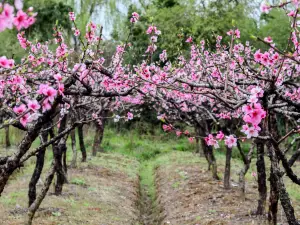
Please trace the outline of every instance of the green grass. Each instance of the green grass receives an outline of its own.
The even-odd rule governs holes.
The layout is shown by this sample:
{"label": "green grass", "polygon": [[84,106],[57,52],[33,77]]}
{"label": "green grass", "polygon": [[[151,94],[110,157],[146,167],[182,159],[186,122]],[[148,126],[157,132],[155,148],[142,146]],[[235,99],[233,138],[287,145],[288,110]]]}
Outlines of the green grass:
{"label": "green grass", "polygon": [[[107,127],[105,130],[102,147],[106,153],[99,153],[97,157],[90,157],[91,153],[94,135],[94,130],[85,128],[85,144],[87,149],[89,165],[101,166],[126,173],[131,177],[136,177],[136,171],[139,171],[140,181],[140,185],[146,189],[149,197],[155,206],[156,193],[155,180],[155,175],[156,169],[163,165],[166,166],[176,165],[181,166],[193,164],[198,164],[207,165],[205,159],[192,154],[196,148],[195,143],[189,143],[186,137],[177,138],[176,135],[165,133],[159,129],[155,129],[150,132],[134,127],[132,129],[119,131],[113,127]],[[232,163],[232,177],[236,182],[238,179],[237,172],[243,167],[243,163],[240,159],[240,154],[237,148],[234,148],[232,154],[233,158]],[[294,184],[290,182],[286,182],[287,189],[293,201],[300,201],[300,193]],[[224,168],[225,158],[225,148],[221,144],[221,148],[215,151],[217,162],[219,168]],[[20,142],[23,133],[13,128],[11,130],[11,142],[16,144]],[[35,158],[31,158],[22,172],[30,175],[34,167]],[[16,196],[3,196],[0,201],[10,205],[16,204]],[[255,162],[257,160],[253,157],[251,166],[246,176],[246,180],[253,180],[251,173],[256,170]],[[71,183],[78,185],[86,185],[85,179],[81,177],[71,179]],[[52,157],[52,151],[48,148],[45,172],[50,165]],[[69,163],[72,157],[71,144],[70,138],[67,139],[68,148],[67,157]],[[247,141],[241,144],[246,153],[251,146]],[[182,171],[177,171],[182,180],[187,179],[186,174]],[[4,143],[4,138],[3,131],[0,131],[0,143]],[[77,138],[78,162],[81,157],[79,148],[78,136]],[[180,182],[176,182],[171,186],[174,188],[180,188]],[[36,140],[31,147],[34,148],[39,145],[39,140]],[[27,195],[26,190],[20,190],[20,193],[13,193],[16,194]],[[88,187],[90,191],[97,191],[96,187]],[[295,167],[295,172],[299,171],[298,167]],[[5,152],[5,154],[10,154],[9,150]],[[219,173],[220,177],[224,174]],[[266,158],[267,164],[269,160]]]}

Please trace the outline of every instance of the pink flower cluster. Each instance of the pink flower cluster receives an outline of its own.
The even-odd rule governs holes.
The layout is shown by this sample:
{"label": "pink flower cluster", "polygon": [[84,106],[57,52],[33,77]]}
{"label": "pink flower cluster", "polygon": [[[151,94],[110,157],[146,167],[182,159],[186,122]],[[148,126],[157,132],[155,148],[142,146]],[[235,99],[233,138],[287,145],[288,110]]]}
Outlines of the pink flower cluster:
{"label": "pink flower cluster", "polygon": [[127,118],[128,120],[132,120],[133,118],[133,114],[130,112],[127,113]]}
{"label": "pink flower cluster", "polygon": [[14,60],[12,59],[7,59],[6,56],[2,56],[1,58],[0,56],[0,67],[7,69],[9,69],[13,68],[14,64]]}
{"label": "pink flower cluster", "polygon": [[75,21],[76,17],[74,12],[69,12],[69,17],[71,21]]}
{"label": "pink flower cluster", "polygon": [[132,23],[136,23],[139,19],[140,16],[139,15],[137,12],[133,12],[132,15],[131,19],[130,17],[130,22]]}
{"label": "pink flower cluster", "polygon": [[4,4],[4,5],[0,3],[0,9],[2,12],[0,15],[0,32],[4,31],[6,29],[12,29],[14,24],[14,26],[18,29],[16,30],[21,30],[23,28],[27,28],[33,24],[34,24],[36,19],[35,18],[36,14],[32,12],[33,8],[31,6],[28,10],[28,14],[22,11],[23,5],[22,1],[20,0],[16,0],[15,2],[15,6],[18,11],[15,17],[14,12],[14,7],[7,3]]}
{"label": "pink flower cluster", "polygon": [[231,30],[227,32],[227,35],[232,36],[233,35],[237,38],[239,39],[240,37],[240,32],[237,28],[236,30]]}
{"label": "pink flower cluster", "polygon": [[264,65],[265,66],[269,66],[267,65],[273,66],[275,62],[277,62],[279,58],[279,54],[278,53],[270,54],[270,52],[261,53],[260,50],[257,50],[254,55],[254,59],[255,61],[260,63]]}
{"label": "pink flower cluster", "polygon": [[215,138],[212,134],[210,134],[206,137],[203,139],[205,140],[207,145],[209,146],[213,146],[215,148],[219,148],[219,144],[218,141],[220,141],[224,139],[225,136],[225,138],[224,144],[230,148],[237,146],[237,139],[232,135],[227,136],[226,137],[222,131],[219,131]]}
{"label": "pink flower cluster", "polygon": [[212,146],[217,149],[218,147],[219,149],[219,144],[218,142],[212,134],[209,134],[208,136],[204,138],[205,141],[208,146]]}
{"label": "pink flower cluster", "polygon": [[271,9],[271,6],[268,5],[264,2],[262,2],[260,8],[260,10],[264,13],[268,14]]}

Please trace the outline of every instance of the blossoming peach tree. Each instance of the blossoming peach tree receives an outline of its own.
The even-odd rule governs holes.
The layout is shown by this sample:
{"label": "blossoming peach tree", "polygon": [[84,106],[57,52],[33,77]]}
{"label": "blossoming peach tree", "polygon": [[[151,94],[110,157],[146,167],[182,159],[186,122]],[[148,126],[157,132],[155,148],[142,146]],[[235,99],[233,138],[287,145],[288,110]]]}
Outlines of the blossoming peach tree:
{"label": "blossoming peach tree", "polygon": [[[29,206],[27,223],[31,224],[35,213],[45,196],[55,175],[57,176],[55,187],[55,193],[60,195],[64,184],[67,180],[66,151],[67,151],[66,140],[70,132],[76,127],[86,123],[95,122],[99,124],[105,118],[104,111],[116,112],[125,111],[124,116],[111,116],[116,120],[122,119],[131,120],[134,115],[128,109],[130,105],[141,103],[141,95],[136,90],[141,84],[136,81],[136,75],[131,72],[129,68],[123,65],[122,58],[126,50],[126,45],[119,45],[111,59],[111,63],[106,69],[103,65],[105,60],[101,55],[101,33],[102,29],[91,22],[87,24],[85,34],[81,35],[76,25],[75,13],[70,13],[70,18],[74,27],[74,34],[80,40],[81,46],[80,56],[76,62],[73,55],[78,53],[67,45],[58,26],[54,27],[54,40],[44,43],[33,43],[25,37],[25,30],[35,22],[36,15],[31,7],[24,13],[22,1],[16,0],[14,6],[7,3],[0,5],[1,9],[0,21],[1,31],[15,27],[19,32],[17,37],[21,47],[27,51],[27,55],[18,63],[4,56],[0,58],[0,67],[1,76],[0,85],[1,113],[5,119],[0,128],[13,126],[23,130],[25,134],[16,151],[12,155],[0,158],[0,193],[2,193],[11,174],[33,156],[37,157],[36,166],[29,185]],[[43,168],[46,147],[52,144],[54,159],[41,191],[37,197],[36,190],[36,184]],[[40,136],[41,144],[37,149],[30,149],[32,144]],[[51,51],[48,44],[56,45],[56,49]],[[133,20],[138,19],[136,14],[132,16]]]}
{"label": "blossoming peach tree", "polygon": [[[287,153],[299,138],[299,68],[298,15],[298,0],[284,2],[274,6],[262,3],[261,10],[266,13],[273,8],[280,8],[285,11],[291,22],[291,32],[285,49],[278,49],[271,37],[260,38],[254,37],[255,39],[264,43],[270,49],[266,51],[254,49],[249,42],[244,44],[236,42],[240,36],[239,29],[231,29],[227,34],[230,38],[230,45],[223,45],[221,36],[216,37],[217,43],[214,51],[209,50],[203,41],[199,44],[193,42],[192,36],[185,41],[191,44],[190,58],[179,57],[176,63],[166,61],[167,52],[163,52],[160,56],[161,62],[152,62],[150,56],[148,61],[142,64],[138,70],[139,76],[149,85],[141,92],[159,104],[155,107],[160,112],[159,119],[170,122],[162,127],[166,131],[173,131],[178,135],[185,133],[171,125],[170,121],[179,120],[185,121],[192,125],[199,123],[203,125],[207,120],[210,128],[206,130],[206,135],[194,136],[203,138],[207,145],[219,149],[219,143],[223,140],[228,152],[233,147],[241,148],[239,143],[251,138],[257,147],[257,171],[259,196],[257,214],[265,214],[267,192],[265,164],[264,159],[264,146],[267,146],[267,154],[271,160],[269,209],[268,218],[276,225],[279,198],[289,224],[299,224],[294,214],[294,210],[282,179],[284,175],[290,178],[295,184],[300,184],[299,178],[293,171],[292,166],[300,154],[298,149],[289,159]],[[155,44],[157,38],[156,27],[150,26],[147,32],[151,37],[151,43],[146,52],[151,55],[157,48]],[[280,133],[277,121],[278,117],[283,117],[288,124],[287,129]],[[245,166],[243,173],[247,172],[253,150],[253,146],[248,156],[242,156]],[[294,138],[287,148],[282,144],[290,139]],[[190,140],[194,140],[193,135],[188,134]],[[230,126],[234,124],[235,130]],[[226,121],[224,126],[220,125]]]}
{"label": "blossoming peach tree", "polygon": [[[108,117],[105,112],[124,112],[124,116],[111,116],[116,122],[121,118],[131,120],[135,115],[128,110],[132,105],[147,104],[151,103],[158,112],[160,117],[165,123],[163,127],[165,131],[173,131],[178,135],[187,135],[190,140],[199,139],[206,147],[206,156],[213,167],[217,178],[213,148],[219,148],[221,141],[226,147],[226,182],[229,187],[231,149],[236,146],[240,150],[245,166],[241,172],[242,178],[248,170],[255,143],[257,150],[257,175],[259,196],[257,214],[265,214],[267,191],[264,157],[264,145],[271,160],[269,218],[276,225],[278,202],[280,200],[289,224],[298,224],[294,211],[283,181],[283,175],[287,176],[294,182],[300,185],[300,180],[294,172],[292,166],[300,154],[298,149],[288,160],[287,152],[298,138],[300,109],[299,100],[299,67],[298,30],[298,1],[294,0],[274,6],[263,3],[261,9],[266,13],[273,8],[279,7],[285,10],[291,21],[292,30],[285,50],[278,49],[271,37],[255,38],[270,47],[268,51],[254,49],[249,43],[237,43],[241,33],[235,28],[227,32],[230,41],[229,45],[223,44],[221,35],[216,37],[217,42],[213,51],[207,47],[205,41],[194,43],[192,36],[186,40],[191,46],[190,57],[180,56],[176,62],[168,61],[167,52],[163,51],[158,62],[154,62],[152,57],[157,48],[156,44],[161,32],[153,24],[145,31],[149,36],[149,45],[145,50],[148,58],[138,65],[124,65],[123,58],[129,43],[118,46],[109,66],[105,67],[101,49],[101,29],[91,22],[87,24],[85,33],[79,30],[76,24],[76,16],[72,11],[69,15],[73,25],[73,30],[80,43],[80,55],[75,61],[72,55],[79,54],[66,44],[58,25],[54,29],[54,39],[46,43],[35,43],[25,38],[24,30],[34,23],[36,15],[31,7],[24,13],[21,0],[16,0],[14,6],[5,3],[1,5],[0,26],[1,31],[15,27],[19,31],[18,38],[21,47],[27,50],[28,54],[18,64],[4,56],[0,58],[1,76],[0,85],[1,113],[6,117],[0,128],[14,126],[26,132],[14,155],[0,158],[0,195],[12,173],[33,156],[37,156],[36,167],[29,186],[29,197],[28,224],[31,224],[35,212],[44,198],[56,173],[55,193],[60,194],[67,179],[67,170],[65,158],[67,149],[66,140],[69,133],[76,127],[86,123],[95,122],[101,124],[103,119]],[[52,145],[54,158],[41,191],[37,197],[35,187],[42,169],[46,147]],[[180,120],[198,129],[195,135],[175,128],[170,122]],[[290,130],[280,134],[277,124],[279,114],[288,121]],[[243,152],[241,143],[252,138],[253,144],[247,156]],[[40,136],[41,144],[37,149],[30,149],[32,144]],[[133,12],[131,20],[132,25],[139,20],[139,14]],[[285,149],[282,144],[291,137],[296,137]],[[55,51],[50,50],[49,43],[57,45]]]}

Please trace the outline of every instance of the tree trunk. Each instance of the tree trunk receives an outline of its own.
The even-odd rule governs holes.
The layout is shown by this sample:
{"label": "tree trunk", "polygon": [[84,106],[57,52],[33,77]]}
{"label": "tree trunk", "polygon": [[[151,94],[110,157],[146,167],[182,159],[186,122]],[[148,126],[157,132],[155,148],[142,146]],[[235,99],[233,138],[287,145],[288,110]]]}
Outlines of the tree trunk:
{"label": "tree trunk", "polygon": [[220,180],[220,179],[217,173],[217,166],[216,159],[214,155],[213,148],[210,146],[205,145],[204,149],[207,149],[204,151],[207,151],[207,160],[209,163],[209,170],[211,166],[212,174],[213,179]]}
{"label": "tree trunk", "polygon": [[257,170],[257,176],[258,188],[259,196],[258,205],[256,213],[258,215],[265,215],[266,204],[267,196],[267,191],[266,176],[266,172],[264,156],[264,143],[262,142],[257,142],[257,160],[256,164]]}
{"label": "tree trunk", "polygon": [[77,155],[76,140],[76,134],[75,130],[76,129],[72,130],[70,134],[71,138],[71,142],[72,150],[73,154],[71,163],[70,167],[71,165],[71,168],[76,168],[77,164]]}
{"label": "tree trunk", "polygon": [[86,159],[87,155],[85,146],[84,142],[83,129],[83,125],[79,125],[78,128],[78,136],[79,140],[80,148],[82,155],[82,162],[86,162]]}
{"label": "tree trunk", "polygon": [[[205,155],[203,146],[201,142],[201,138],[200,137],[196,137],[196,147],[195,151],[196,155],[198,152],[200,157],[204,157],[204,155],[207,159],[207,156]],[[198,134],[199,136],[203,136],[200,134],[204,132],[201,132],[201,128],[195,127],[195,131],[197,135]]]}
{"label": "tree trunk", "polygon": [[31,146],[34,140],[37,138],[42,127],[45,123],[51,120],[54,113],[58,104],[58,100],[56,100],[53,104],[51,109],[44,113],[38,120],[31,128],[29,128],[24,137],[20,143],[18,147],[18,150],[13,155],[9,157],[4,165],[0,165],[0,195],[1,195],[6,185],[9,178],[14,171],[21,166],[20,163],[22,157],[27,153]]}
{"label": "tree trunk", "polygon": [[226,161],[225,165],[224,182],[224,188],[226,189],[230,189],[230,168],[231,170],[230,166],[231,162],[232,149],[228,147],[226,147]]}
{"label": "tree trunk", "polygon": [[279,162],[276,153],[275,148],[279,150],[280,152],[280,150],[278,145],[274,146],[274,142],[270,150],[270,155],[272,174],[272,178],[273,182],[276,182],[279,194],[279,198],[283,209],[284,211],[289,225],[298,225],[300,224],[297,220],[295,216],[294,208],[293,207],[290,200],[289,195],[286,190],[282,177],[284,173],[281,172]]}
{"label": "tree trunk", "polygon": [[68,170],[67,165],[67,148],[66,143],[67,137],[64,143],[65,146],[63,148],[63,166],[64,172],[66,175]]}
{"label": "tree trunk", "polygon": [[9,126],[6,126],[5,129],[5,147],[8,148],[11,146],[10,137],[10,130]]}
{"label": "tree trunk", "polygon": [[[269,202],[269,206],[268,219],[271,224],[276,225],[277,225],[277,217],[278,207],[279,193],[278,186],[275,174],[274,161],[273,163],[271,158],[271,163],[270,182],[270,191]],[[269,153],[271,150],[269,148]],[[278,161],[277,158],[276,161]],[[269,146],[267,147],[270,148]]]}
{"label": "tree trunk", "polygon": [[[46,148],[45,148],[38,152],[38,153],[36,157],[36,163],[35,168],[33,173],[29,184],[28,197],[29,201],[28,204],[29,208],[34,201],[35,201],[36,197],[36,185],[38,181],[40,178],[44,165],[44,160],[45,156]],[[47,142],[48,136],[48,131],[46,131],[42,133],[40,137],[41,141],[41,144]],[[46,125],[45,128],[47,128]]]}
{"label": "tree trunk", "polygon": [[247,156],[244,153],[239,141],[237,143],[238,150],[239,150],[242,157],[244,163],[244,167],[241,170],[239,174],[239,185],[242,195],[243,199],[245,199],[245,176],[248,171],[249,170],[252,159],[253,154],[254,150],[254,143],[252,143],[248,153]]}
{"label": "tree trunk", "polygon": [[[57,195],[61,195],[64,183],[67,183],[67,179],[63,164],[63,155],[65,151],[66,153],[66,144],[67,134],[66,136],[61,138],[59,141],[54,144],[53,152],[54,152],[55,165],[57,177],[56,179],[55,190],[55,194]],[[67,120],[67,116],[64,116],[61,121],[58,133],[62,132],[66,127]]]}
{"label": "tree trunk", "polygon": [[104,152],[103,151],[102,147],[101,149],[102,138],[103,140],[104,128],[104,120],[101,121],[103,121],[102,124],[98,124],[97,122],[96,127],[95,133],[93,146],[92,155],[95,156],[96,156],[98,151]]}
{"label": "tree trunk", "polygon": [[55,171],[55,167],[53,162],[52,165],[49,171],[45,180],[44,185],[41,191],[35,200],[31,205],[28,210],[28,219],[26,225],[32,225],[32,221],[35,214],[35,213],[39,207],[41,203],[45,197],[49,189],[51,184],[54,177]]}

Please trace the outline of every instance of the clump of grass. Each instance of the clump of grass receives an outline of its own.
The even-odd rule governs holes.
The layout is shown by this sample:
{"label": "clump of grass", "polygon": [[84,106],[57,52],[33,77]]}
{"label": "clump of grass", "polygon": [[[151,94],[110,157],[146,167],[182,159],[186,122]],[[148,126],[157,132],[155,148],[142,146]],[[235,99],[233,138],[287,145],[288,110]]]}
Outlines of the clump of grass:
{"label": "clump of grass", "polygon": [[71,183],[77,185],[82,186],[86,186],[86,181],[82,178],[75,178],[71,180]]}

